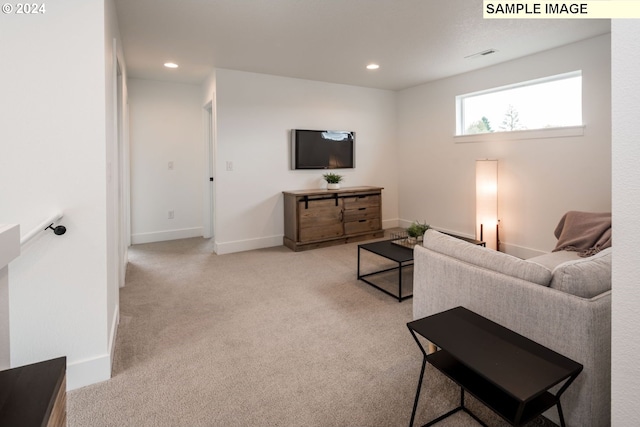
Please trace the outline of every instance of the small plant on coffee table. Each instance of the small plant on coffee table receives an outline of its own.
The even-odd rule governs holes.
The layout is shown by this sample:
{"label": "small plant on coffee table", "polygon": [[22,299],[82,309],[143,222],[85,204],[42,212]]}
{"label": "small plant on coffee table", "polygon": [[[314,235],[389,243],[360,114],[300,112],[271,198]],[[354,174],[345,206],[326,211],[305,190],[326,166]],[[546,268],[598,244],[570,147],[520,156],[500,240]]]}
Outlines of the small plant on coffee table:
{"label": "small plant on coffee table", "polygon": [[415,239],[421,240],[424,234],[430,227],[428,224],[415,221],[406,230],[409,237]]}

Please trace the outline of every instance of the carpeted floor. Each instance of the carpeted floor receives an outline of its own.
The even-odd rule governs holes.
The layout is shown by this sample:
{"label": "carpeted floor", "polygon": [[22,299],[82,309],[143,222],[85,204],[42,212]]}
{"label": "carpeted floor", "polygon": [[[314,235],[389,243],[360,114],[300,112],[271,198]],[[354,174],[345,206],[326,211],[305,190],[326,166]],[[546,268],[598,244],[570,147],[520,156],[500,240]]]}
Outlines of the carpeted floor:
{"label": "carpeted floor", "polygon": [[[68,394],[68,426],[408,426],[421,363],[421,354],[405,325],[412,319],[412,300],[398,301],[356,279],[357,243],[297,253],[281,247],[218,256],[213,254],[210,241],[198,238],[132,246],[126,284],[120,293],[120,316],[112,380],[73,391]],[[456,386],[431,368],[426,374],[416,425],[420,425],[456,406],[459,396]],[[505,422],[468,397],[468,403],[490,426],[507,426]],[[364,272],[391,265],[373,254],[361,253]],[[442,426],[476,426],[474,419],[460,412],[437,425]],[[529,425],[546,426],[554,425],[542,417]]]}

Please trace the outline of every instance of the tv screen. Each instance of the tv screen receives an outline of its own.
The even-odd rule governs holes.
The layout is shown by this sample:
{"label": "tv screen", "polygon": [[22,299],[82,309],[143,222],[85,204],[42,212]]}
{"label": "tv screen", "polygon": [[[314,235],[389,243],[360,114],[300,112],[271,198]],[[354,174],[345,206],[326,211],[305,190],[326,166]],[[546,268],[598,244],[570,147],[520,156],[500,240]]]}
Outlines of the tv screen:
{"label": "tv screen", "polygon": [[291,132],[291,148],[292,169],[330,169],[351,168],[355,168],[355,132],[349,131],[311,130],[301,130],[293,129]]}

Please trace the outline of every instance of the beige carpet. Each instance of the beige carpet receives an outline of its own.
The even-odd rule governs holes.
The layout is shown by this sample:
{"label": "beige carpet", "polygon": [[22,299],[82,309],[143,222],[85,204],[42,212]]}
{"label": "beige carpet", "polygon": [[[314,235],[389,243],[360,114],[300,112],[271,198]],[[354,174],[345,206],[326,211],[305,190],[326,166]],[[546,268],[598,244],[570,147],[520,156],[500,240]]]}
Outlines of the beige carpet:
{"label": "beige carpet", "polygon": [[[118,329],[113,379],[68,393],[68,426],[408,426],[422,357],[405,324],[412,319],[412,299],[400,302],[356,279],[357,243],[297,253],[281,247],[218,256],[212,253],[210,241],[198,238],[132,246],[126,284],[120,294],[121,321]],[[454,407],[459,397],[454,384],[430,368],[426,375],[416,426]],[[507,424],[470,398],[469,403],[490,426],[503,426]],[[442,426],[477,426],[467,414],[459,413],[437,425]],[[363,268],[367,271],[387,265],[379,257],[363,252]],[[531,425],[552,425],[541,417]]]}

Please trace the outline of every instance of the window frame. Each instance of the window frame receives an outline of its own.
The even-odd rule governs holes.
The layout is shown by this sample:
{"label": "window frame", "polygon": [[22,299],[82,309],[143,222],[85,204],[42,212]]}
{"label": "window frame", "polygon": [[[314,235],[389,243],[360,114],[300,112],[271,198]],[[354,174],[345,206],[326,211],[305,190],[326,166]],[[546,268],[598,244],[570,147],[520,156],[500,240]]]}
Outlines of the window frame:
{"label": "window frame", "polygon": [[[495,93],[518,88],[532,86],[577,77],[582,77],[582,69],[573,71],[511,84],[458,95],[455,98],[455,130],[454,137],[457,142],[461,142],[530,139],[563,137],[584,135],[584,130],[585,126],[584,119],[583,97],[581,95],[581,103],[580,107],[581,119],[582,124],[571,126],[564,126],[515,130],[498,130],[493,132],[489,132],[470,134],[464,134],[464,114],[463,103],[464,99],[481,95]],[[581,87],[583,88],[582,80]]]}

